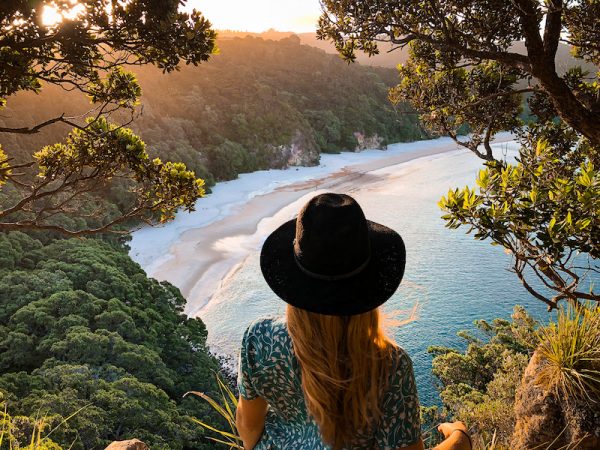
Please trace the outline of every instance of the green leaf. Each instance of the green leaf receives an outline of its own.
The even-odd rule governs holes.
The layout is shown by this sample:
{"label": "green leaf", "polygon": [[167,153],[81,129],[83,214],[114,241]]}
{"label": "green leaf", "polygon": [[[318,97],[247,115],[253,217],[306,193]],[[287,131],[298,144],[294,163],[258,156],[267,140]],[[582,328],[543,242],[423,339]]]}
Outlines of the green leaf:
{"label": "green leaf", "polygon": [[571,212],[569,211],[567,214],[566,218],[565,220],[568,225],[572,225],[573,223]]}
{"label": "green leaf", "polygon": [[538,197],[538,192],[536,189],[532,189],[530,192],[529,197],[533,203],[535,203]]}
{"label": "green leaf", "polygon": [[550,221],[548,225],[548,231],[551,233],[549,234],[553,234],[553,231],[556,224],[556,219],[554,216]]}

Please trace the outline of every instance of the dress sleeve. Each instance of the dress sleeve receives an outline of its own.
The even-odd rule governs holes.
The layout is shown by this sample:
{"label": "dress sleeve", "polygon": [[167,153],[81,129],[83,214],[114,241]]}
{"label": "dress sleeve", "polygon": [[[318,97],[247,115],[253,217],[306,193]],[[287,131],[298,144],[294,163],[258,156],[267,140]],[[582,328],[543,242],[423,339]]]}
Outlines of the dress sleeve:
{"label": "dress sleeve", "polygon": [[256,337],[254,333],[253,323],[246,330],[242,340],[238,364],[238,376],[237,383],[239,392],[242,397],[247,400],[253,400],[259,396],[254,387],[254,374],[256,366],[257,346],[255,345]]}
{"label": "dress sleeve", "polygon": [[382,409],[382,419],[377,436],[378,447],[383,450],[393,450],[414,444],[419,438],[421,434],[420,410],[416,384],[411,360],[404,351],[400,349],[394,372],[391,377],[389,386],[385,394]]}

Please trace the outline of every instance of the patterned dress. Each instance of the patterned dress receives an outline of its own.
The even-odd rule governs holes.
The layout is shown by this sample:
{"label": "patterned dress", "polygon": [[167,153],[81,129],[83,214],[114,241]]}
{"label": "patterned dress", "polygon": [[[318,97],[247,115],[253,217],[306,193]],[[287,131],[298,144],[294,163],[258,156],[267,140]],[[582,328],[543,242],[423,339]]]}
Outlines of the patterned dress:
{"label": "patterned dress", "polygon": [[[251,400],[261,396],[269,405],[263,434],[255,449],[260,450],[301,450],[325,450],[330,448],[322,442],[318,427],[308,414],[301,386],[301,374],[298,362],[292,351],[292,345],[284,319],[269,318],[257,320],[249,326],[244,335],[240,353],[238,384],[240,394],[244,399]],[[387,390],[382,395],[382,419],[379,426],[370,435],[359,435],[350,449],[372,449],[389,450],[401,448],[415,443],[420,436],[419,404],[411,360],[403,349],[397,348],[398,353]]]}

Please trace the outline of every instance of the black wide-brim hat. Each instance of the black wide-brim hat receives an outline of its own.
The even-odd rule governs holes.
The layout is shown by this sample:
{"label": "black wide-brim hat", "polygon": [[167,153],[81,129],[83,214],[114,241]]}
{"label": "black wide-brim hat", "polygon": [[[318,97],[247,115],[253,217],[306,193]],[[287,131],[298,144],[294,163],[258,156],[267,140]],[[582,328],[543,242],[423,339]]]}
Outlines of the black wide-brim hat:
{"label": "black wide-brim hat", "polygon": [[380,306],[392,296],[399,286],[404,273],[406,257],[405,245],[400,235],[386,226],[367,220],[357,202],[349,195],[326,193],[312,198],[302,209],[297,218],[286,222],[268,236],[263,245],[260,258],[261,271],[270,288],[283,300],[292,306],[312,312],[326,315],[349,316],[368,312]]}

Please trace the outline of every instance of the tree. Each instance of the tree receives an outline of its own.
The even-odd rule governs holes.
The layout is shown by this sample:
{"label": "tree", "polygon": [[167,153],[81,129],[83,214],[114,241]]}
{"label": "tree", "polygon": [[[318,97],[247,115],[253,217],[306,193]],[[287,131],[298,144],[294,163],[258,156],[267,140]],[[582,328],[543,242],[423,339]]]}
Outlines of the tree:
{"label": "tree", "polygon": [[[208,353],[206,327],[200,319],[183,315],[185,301],[178,289],[165,282],[150,279],[122,248],[116,248],[99,239],[56,239],[44,245],[24,232],[0,233],[0,242],[9,257],[0,259],[0,382],[0,399],[5,399],[8,410],[17,415],[27,417],[29,422],[45,417],[53,428],[60,424],[51,439],[65,448],[103,448],[112,440],[139,438],[156,448],[212,448],[192,420],[197,415],[216,425],[220,424],[218,416],[207,404],[182,396],[189,390],[198,390],[212,394],[219,392],[213,373],[219,370],[219,362]],[[31,434],[25,433],[20,442],[25,446]]]}
{"label": "tree", "polygon": [[[203,182],[183,165],[149,158],[145,144],[125,126],[133,120],[141,91],[134,75],[124,70],[127,66],[154,65],[166,72],[176,70],[182,62],[196,65],[208,59],[215,48],[215,34],[207,20],[197,11],[187,14],[177,10],[183,2],[178,0],[132,0],[121,2],[110,0],[91,0],[74,3],[66,0],[38,1],[29,2],[15,1],[4,2],[0,8],[0,108],[5,105],[11,95],[24,91],[40,92],[44,85],[55,85],[67,91],[76,91],[88,97],[92,104],[84,115],[72,117],[64,113],[38,123],[0,127],[0,133],[35,134],[50,126],[68,126],[73,128],[64,143],[49,145],[34,153],[33,159],[21,160],[0,147],[0,188],[10,193],[0,206],[0,230],[41,229],[76,235],[115,230],[117,225],[133,218],[150,220],[160,214],[160,220],[170,219],[178,208],[193,209],[195,200],[203,194]],[[82,197],[102,189],[113,179],[126,180],[134,199],[131,205],[113,214],[107,214],[100,208],[82,208]],[[57,219],[63,213],[84,220],[74,226],[66,226]],[[90,226],[89,218],[99,219],[99,224]]]}
{"label": "tree", "polygon": [[[509,2],[482,0],[463,2],[452,0],[407,0],[386,2],[362,1],[323,2],[324,11],[319,22],[318,37],[332,40],[343,57],[352,62],[358,49],[376,55],[378,42],[390,42],[398,48],[409,47],[410,58],[399,70],[401,81],[389,94],[393,101],[406,100],[417,110],[423,122],[436,133],[448,135],[486,161],[487,168],[479,175],[480,190],[453,190],[439,203],[446,213],[447,225],[453,228],[466,224],[481,239],[488,238],[508,249],[514,257],[513,268],[529,292],[553,309],[562,298],[576,303],[582,300],[600,301],[600,295],[582,287],[598,269],[596,262],[600,249],[600,206],[597,199],[600,182],[600,88],[598,69],[600,62],[600,1],[520,0]],[[496,133],[502,130],[517,132],[521,147],[516,165],[497,159],[490,145]],[[565,44],[571,47],[573,54],[585,68],[577,66],[562,70],[557,57]],[[524,94],[533,115],[527,124],[520,120]],[[532,274],[541,280],[542,289],[527,280]],[[464,130],[471,132],[467,138],[458,136]]]}
{"label": "tree", "polygon": [[[470,89],[460,88],[455,91],[455,96],[444,98],[449,108],[456,112],[461,105],[474,112],[478,106],[509,97],[524,91],[514,88],[513,79],[535,79],[538,84],[525,90],[539,92],[548,97],[560,117],[596,145],[600,144],[600,130],[597,126],[600,115],[600,99],[593,93],[598,91],[598,86],[586,81],[584,74],[572,78],[558,75],[555,58],[561,41],[573,45],[578,56],[596,64],[600,63],[600,31],[597,26],[600,4],[597,0],[572,1],[554,0],[543,2],[532,0],[518,0],[513,3],[483,0],[470,2],[429,0],[406,0],[386,2],[362,1],[323,1],[325,11],[319,21],[318,37],[332,39],[339,52],[348,60],[355,60],[355,50],[362,50],[369,54],[377,54],[377,41],[385,41],[401,47],[411,44],[411,56],[404,68],[425,84],[431,82],[422,70],[430,71],[437,76],[438,88],[451,87],[467,74],[473,77],[479,76],[481,87],[485,87],[484,79],[496,87],[488,86],[477,95],[470,95]],[[516,52],[511,46],[517,41],[525,41],[525,54]],[[433,102],[426,102],[422,105],[439,109]],[[451,116],[450,111],[437,111],[444,116]],[[480,120],[487,121],[492,119],[488,114]]]}

